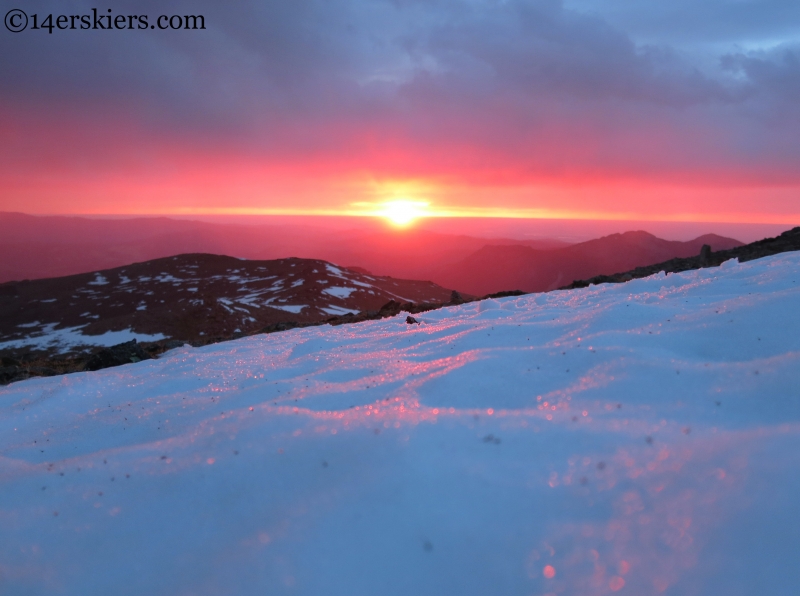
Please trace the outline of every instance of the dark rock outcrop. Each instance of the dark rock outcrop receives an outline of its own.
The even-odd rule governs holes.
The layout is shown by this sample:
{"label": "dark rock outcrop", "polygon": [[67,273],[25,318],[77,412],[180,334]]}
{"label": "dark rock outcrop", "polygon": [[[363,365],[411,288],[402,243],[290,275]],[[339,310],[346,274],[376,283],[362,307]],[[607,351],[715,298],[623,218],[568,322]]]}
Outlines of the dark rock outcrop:
{"label": "dark rock outcrop", "polygon": [[455,290],[454,289],[451,293],[450,302],[448,302],[452,305],[456,305],[463,304],[465,301],[461,294]]}
{"label": "dark rock outcrop", "polygon": [[281,321],[269,325],[265,327],[261,330],[261,333],[271,333],[275,332],[284,331],[296,328],[301,325],[294,321]]}
{"label": "dark rock outcrop", "polygon": [[380,318],[383,318],[397,315],[402,309],[402,305],[398,302],[394,300],[390,300],[379,309],[378,314]]}
{"label": "dark rock outcrop", "polygon": [[134,340],[103,349],[93,355],[88,361],[85,366],[85,370],[93,371],[151,359],[153,358]]}
{"label": "dark rock outcrop", "polygon": [[710,245],[705,244],[701,247],[700,256],[699,254],[700,265],[703,267],[707,267],[711,260],[712,251]]}
{"label": "dark rock outcrop", "polygon": [[525,295],[528,293],[520,290],[510,290],[508,291],[503,291],[490,294],[484,296],[484,299],[492,299],[508,297],[513,297]]}
{"label": "dark rock outcrop", "polygon": [[28,378],[28,374],[17,366],[4,366],[0,368],[0,384],[7,384],[18,380],[22,380]]}

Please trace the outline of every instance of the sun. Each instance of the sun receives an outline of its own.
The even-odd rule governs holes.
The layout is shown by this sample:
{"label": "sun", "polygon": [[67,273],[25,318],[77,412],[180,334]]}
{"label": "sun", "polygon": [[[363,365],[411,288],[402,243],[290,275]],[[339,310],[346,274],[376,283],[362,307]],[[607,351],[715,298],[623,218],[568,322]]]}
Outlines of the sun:
{"label": "sun", "polygon": [[389,222],[398,227],[405,227],[409,225],[417,219],[426,215],[426,210],[428,203],[419,201],[401,200],[396,200],[383,203],[380,215],[389,220]]}

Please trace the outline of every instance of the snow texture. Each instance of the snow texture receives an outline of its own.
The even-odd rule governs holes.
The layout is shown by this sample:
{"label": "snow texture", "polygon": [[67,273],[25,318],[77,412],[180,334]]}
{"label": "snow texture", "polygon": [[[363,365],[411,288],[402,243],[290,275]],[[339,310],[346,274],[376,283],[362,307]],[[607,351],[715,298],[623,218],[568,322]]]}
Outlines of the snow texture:
{"label": "snow texture", "polygon": [[88,285],[106,285],[109,283],[107,279],[101,274],[96,272],[95,276],[96,276],[94,280],[90,282],[88,282]]}
{"label": "snow texture", "polygon": [[307,305],[284,305],[272,303],[267,304],[272,308],[278,309],[295,314],[299,314],[303,309],[307,307]]}
{"label": "snow texture", "polygon": [[324,293],[342,299],[346,299],[354,292],[358,289],[347,287],[337,286],[331,286],[321,291]]}
{"label": "snow texture", "polygon": [[320,307],[319,309],[329,315],[336,316],[341,316],[349,314],[353,314],[355,315],[360,314],[360,311],[355,309],[350,308],[350,309],[333,305],[329,305],[326,307]]}
{"label": "snow texture", "polygon": [[[85,335],[80,331],[86,325],[56,329],[57,322],[43,325],[33,335],[20,339],[0,342],[0,349],[18,349],[23,348],[44,349],[53,348],[59,353],[64,354],[76,348],[87,346],[108,347],[135,339],[140,342],[150,342],[166,339],[165,335],[160,333],[154,334],[137,333],[130,329],[115,331],[109,331],[96,335]],[[95,319],[99,316],[84,312],[85,317]]]}
{"label": "snow texture", "polygon": [[388,595],[714,595],[796,595],[800,584],[800,316],[800,254],[787,254],[751,262],[577,290],[485,301],[416,315],[421,325],[406,325],[404,316],[352,325],[304,328],[193,349],[182,347],[157,360],[91,373],[25,381],[0,389],[0,581],[6,594],[129,595],[217,594]]}

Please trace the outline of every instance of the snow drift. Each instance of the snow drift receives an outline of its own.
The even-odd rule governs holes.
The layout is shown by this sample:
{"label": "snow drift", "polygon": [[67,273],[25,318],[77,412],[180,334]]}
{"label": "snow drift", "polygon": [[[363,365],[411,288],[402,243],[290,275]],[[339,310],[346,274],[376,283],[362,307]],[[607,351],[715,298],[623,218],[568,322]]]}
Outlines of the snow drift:
{"label": "snow drift", "polygon": [[100,372],[26,381],[0,389],[0,583],[7,594],[324,594],[328,595],[647,594],[796,594],[800,580],[800,319],[800,254],[790,253],[756,261],[579,290],[479,302],[422,314],[420,325],[405,325],[405,316],[332,328],[315,327],[168,353],[160,359]]}

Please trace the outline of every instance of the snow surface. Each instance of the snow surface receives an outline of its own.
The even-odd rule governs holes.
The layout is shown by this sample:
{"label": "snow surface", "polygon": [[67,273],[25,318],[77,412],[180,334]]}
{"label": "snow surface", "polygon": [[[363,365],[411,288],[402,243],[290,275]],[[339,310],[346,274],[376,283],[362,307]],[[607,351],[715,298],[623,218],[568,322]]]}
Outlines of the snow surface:
{"label": "snow surface", "polygon": [[341,316],[349,314],[353,314],[355,315],[360,314],[359,310],[350,308],[346,308],[333,305],[329,305],[326,307],[319,307],[319,309],[329,315],[336,316]]}
{"label": "snow surface", "polygon": [[346,299],[354,292],[358,289],[347,287],[337,286],[334,286],[326,288],[321,292],[342,299]]}
{"label": "snow surface", "polygon": [[87,284],[88,285],[106,285],[109,283],[107,279],[101,274],[99,273],[95,273],[95,279]]}
{"label": "snow surface", "polygon": [[308,305],[288,305],[276,304],[271,302],[267,302],[268,306],[272,308],[283,310],[290,313],[297,314],[301,312]]}
{"label": "snow surface", "polygon": [[[84,347],[109,347],[135,339],[140,342],[149,342],[162,340],[168,338],[163,333],[151,334],[137,333],[130,329],[115,331],[109,331],[96,335],[83,334],[81,330],[85,325],[56,329],[57,322],[43,325],[34,335],[19,339],[0,342],[0,350],[7,349],[31,348],[40,350],[55,349],[58,354],[65,354],[74,349]],[[99,317],[85,312],[82,316],[95,319]]]}
{"label": "snow surface", "polygon": [[800,255],[788,254],[752,262],[579,290],[484,301],[417,315],[422,325],[406,325],[404,313],[391,319],[334,327],[313,327],[168,353],[164,358],[102,371],[26,381],[0,389],[0,582],[7,594],[132,595],[214,594],[409,595],[796,595],[800,574]]}

